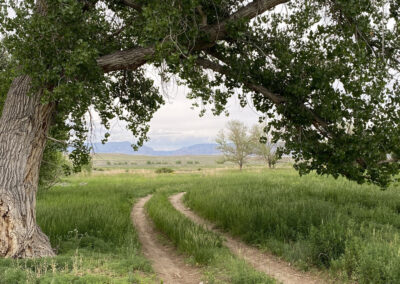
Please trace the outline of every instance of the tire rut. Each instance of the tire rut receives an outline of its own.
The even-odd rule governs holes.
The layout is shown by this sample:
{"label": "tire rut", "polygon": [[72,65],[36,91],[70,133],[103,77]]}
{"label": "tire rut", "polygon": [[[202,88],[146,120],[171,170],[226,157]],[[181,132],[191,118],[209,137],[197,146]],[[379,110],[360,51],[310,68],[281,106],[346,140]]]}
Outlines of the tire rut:
{"label": "tire rut", "polygon": [[192,284],[201,283],[202,276],[201,271],[188,264],[185,263],[182,257],[178,254],[173,246],[168,244],[162,244],[158,238],[159,233],[155,228],[149,217],[146,214],[144,206],[151,197],[150,195],[138,200],[133,207],[131,214],[131,218],[138,233],[138,237],[142,247],[142,251],[146,258],[150,260],[153,268],[158,277],[166,284]]}
{"label": "tire rut", "polygon": [[182,201],[185,191],[170,197],[170,201],[175,208],[194,222],[204,226],[209,230],[213,231],[221,235],[225,240],[225,244],[232,252],[245,260],[257,270],[263,272],[276,279],[276,280],[285,284],[310,284],[330,283],[326,279],[309,273],[298,271],[285,262],[270,254],[262,252],[256,248],[252,247],[222,231],[218,229],[210,222],[200,217],[184,205]]}

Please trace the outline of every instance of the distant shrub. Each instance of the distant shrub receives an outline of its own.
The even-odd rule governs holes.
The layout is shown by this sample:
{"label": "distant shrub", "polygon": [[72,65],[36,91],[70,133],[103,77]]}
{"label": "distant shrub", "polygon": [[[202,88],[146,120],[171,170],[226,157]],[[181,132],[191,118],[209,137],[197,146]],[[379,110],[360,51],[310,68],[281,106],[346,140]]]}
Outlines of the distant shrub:
{"label": "distant shrub", "polygon": [[135,162],[131,162],[131,165],[137,165],[137,163]]}
{"label": "distant shrub", "polygon": [[179,160],[175,162],[177,163],[175,164],[179,164],[183,163]]}
{"label": "distant shrub", "polygon": [[148,160],[146,163],[148,164],[146,165],[151,165],[152,163],[152,162]]}
{"label": "distant shrub", "polygon": [[195,161],[195,164],[200,164],[200,162],[199,161]]}
{"label": "distant shrub", "polygon": [[225,160],[223,159],[220,159],[216,160],[216,163],[219,164],[224,164],[225,162]]}
{"label": "distant shrub", "polygon": [[187,161],[187,164],[193,164],[193,161]]}
{"label": "distant shrub", "polygon": [[111,166],[111,163],[112,162],[108,161],[105,163],[109,166]]}
{"label": "distant shrub", "polygon": [[174,171],[174,170],[170,168],[162,167],[163,168],[159,168],[155,170],[155,173],[161,174],[162,173],[173,173]]}
{"label": "distant shrub", "polygon": [[95,168],[92,170],[97,171],[104,171],[104,169],[102,168]]}

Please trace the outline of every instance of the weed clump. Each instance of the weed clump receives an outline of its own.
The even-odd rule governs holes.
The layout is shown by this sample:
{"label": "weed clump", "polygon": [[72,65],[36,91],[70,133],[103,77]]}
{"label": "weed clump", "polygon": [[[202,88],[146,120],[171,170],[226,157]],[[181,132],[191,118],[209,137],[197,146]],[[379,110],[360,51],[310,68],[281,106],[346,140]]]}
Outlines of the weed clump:
{"label": "weed clump", "polygon": [[161,167],[163,168],[157,168],[155,171],[155,173],[161,174],[164,173],[173,173],[174,171],[173,169],[165,167]]}

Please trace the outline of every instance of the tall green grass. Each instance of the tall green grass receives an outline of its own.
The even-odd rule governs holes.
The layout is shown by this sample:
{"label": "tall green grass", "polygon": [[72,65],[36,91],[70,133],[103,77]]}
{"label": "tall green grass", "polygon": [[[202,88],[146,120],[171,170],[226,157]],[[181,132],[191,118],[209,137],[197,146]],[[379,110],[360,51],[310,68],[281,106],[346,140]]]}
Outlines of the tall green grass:
{"label": "tall green grass", "polygon": [[208,179],[189,188],[184,202],[201,215],[249,243],[265,248],[305,269],[316,267],[328,269],[342,280],[354,280],[360,283],[400,283],[400,192],[398,188],[392,188],[383,192],[372,186],[361,186],[350,182],[312,175],[301,178],[293,171],[283,170],[273,170],[258,174],[254,173],[232,174]]}
{"label": "tall green grass", "polygon": [[[341,279],[355,280],[359,283],[400,283],[400,188],[391,188],[384,192],[372,186],[361,186],[342,180],[312,176],[300,178],[293,170],[268,170],[260,173],[231,171],[209,175],[204,174],[142,175],[123,174],[116,176],[101,175],[90,177],[73,177],[65,180],[64,184],[39,195],[37,209],[38,222],[57,250],[58,256],[52,259],[32,260],[18,260],[0,259],[0,283],[145,283],[155,281],[149,262],[140,254],[140,245],[130,219],[131,207],[137,198],[158,191],[163,194],[172,190],[188,191],[186,197],[188,205],[207,218],[246,241],[266,249],[305,269],[316,267],[329,270]],[[159,219],[159,226],[163,231],[172,230],[168,235],[182,251],[192,256],[194,262],[206,267],[207,278],[212,282],[213,277],[225,273],[227,281],[239,283],[263,283],[265,279],[229,254],[225,248],[219,246],[218,237],[208,233],[190,223],[170,206],[165,197],[157,195],[153,201],[153,219]]]}
{"label": "tall green grass", "polygon": [[146,205],[149,215],[154,222],[157,228],[168,236],[179,250],[192,258],[194,264],[199,264],[203,266],[208,283],[235,283],[239,284],[256,283],[275,283],[272,279],[263,274],[256,271],[247,265],[245,262],[234,257],[222,243],[222,239],[217,235],[194,223],[172,207],[167,195],[174,191],[168,191],[161,191],[153,196]]}
{"label": "tall green grass", "polygon": [[143,283],[152,282],[154,279],[150,263],[141,255],[139,241],[131,222],[130,215],[132,205],[137,198],[153,192],[155,187],[145,179],[138,176],[131,177],[126,175],[117,177],[73,178],[65,181],[64,186],[60,186],[40,194],[38,198],[37,211],[37,220],[42,229],[50,238],[52,245],[57,251],[57,257],[51,259],[29,260],[18,260],[0,259],[0,283],[129,283]]}

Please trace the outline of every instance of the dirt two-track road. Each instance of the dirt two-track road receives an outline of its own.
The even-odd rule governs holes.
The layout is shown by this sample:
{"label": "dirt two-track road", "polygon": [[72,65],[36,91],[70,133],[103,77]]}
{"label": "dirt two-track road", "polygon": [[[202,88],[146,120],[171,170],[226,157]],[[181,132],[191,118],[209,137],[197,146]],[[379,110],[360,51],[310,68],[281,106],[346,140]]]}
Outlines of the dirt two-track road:
{"label": "dirt two-track road", "polygon": [[131,215],[133,222],[138,233],[139,239],[142,245],[142,250],[145,256],[152,262],[152,266],[158,277],[166,284],[196,284],[201,283],[201,271],[198,269],[185,263],[182,256],[177,253],[172,245],[162,243],[158,237],[159,233],[155,230],[154,226],[146,214],[144,206],[147,201],[152,197],[148,196],[140,199],[134,206]]}
{"label": "dirt two-track road", "polygon": [[[151,195],[140,199],[134,206],[131,215],[134,224],[138,233],[144,255],[152,262],[153,269],[159,278],[166,284],[196,284],[203,283],[201,270],[184,262],[184,257],[178,254],[173,246],[160,241],[159,232],[155,229],[153,224],[146,214],[144,206],[151,197]],[[170,201],[175,208],[196,223],[202,225],[206,228],[219,234],[225,239],[224,243],[234,254],[243,259],[251,265],[257,270],[266,274],[277,280],[278,283],[291,284],[315,284],[330,283],[325,278],[314,274],[298,271],[285,262],[270,254],[263,252],[256,248],[248,245],[224,232],[215,228],[213,224],[197,215],[183,204],[182,199],[185,193],[184,192],[170,196]]]}

